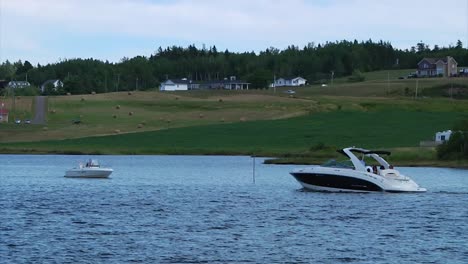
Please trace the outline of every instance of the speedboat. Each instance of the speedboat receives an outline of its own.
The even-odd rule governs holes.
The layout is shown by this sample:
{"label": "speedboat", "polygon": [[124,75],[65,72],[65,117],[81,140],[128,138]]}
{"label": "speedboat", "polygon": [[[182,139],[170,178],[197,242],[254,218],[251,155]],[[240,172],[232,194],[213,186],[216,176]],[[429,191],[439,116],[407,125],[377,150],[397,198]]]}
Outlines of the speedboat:
{"label": "speedboat", "polygon": [[[344,192],[424,192],[427,190],[421,187],[410,178],[402,174],[391,165],[383,158],[379,155],[390,155],[391,153],[387,151],[375,151],[353,147],[348,147],[337,151],[350,159],[343,162],[339,162],[332,160],[320,166],[315,166],[293,170],[291,174],[305,189],[317,191]],[[369,165],[366,165],[366,157],[371,159]],[[361,155],[360,159],[354,154]]]}
{"label": "speedboat", "polygon": [[111,173],[112,173],[114,169],[101,167],[98,161],[96,160],[90,160],[84,165],[80,162],[79,166],[66,171],[65,176],[63,177],[76,178],[108,178]]}

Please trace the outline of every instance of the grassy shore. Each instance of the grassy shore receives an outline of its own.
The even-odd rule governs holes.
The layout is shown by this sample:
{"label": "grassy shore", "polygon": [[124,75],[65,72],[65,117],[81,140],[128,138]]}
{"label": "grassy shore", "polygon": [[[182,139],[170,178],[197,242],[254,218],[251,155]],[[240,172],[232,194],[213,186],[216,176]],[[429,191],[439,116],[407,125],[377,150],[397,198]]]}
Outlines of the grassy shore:
{"label": "grassy shore", "polygon": [[[395,151],[390,160],[401,165],[466,166],[462,163],[436,161],[434,148],[419,148],[419,141],[432,139],[435,132],[451,128],[456,121],[468,117],[468,105],[465,100],[456,100],[444,97],[418,98],[402,95],[406,86],[413,84],[414,80],[383,80],[384,73],[377,72],[370,75],[369,81],[353,84],[338,80],[336,85],[329,87],[314,86],[297,88],[294,96],[284,93],[287,88],[272,90],[230,91],[192,91],[172,93],[154,92],[126,92],[105,94],[49,97],[48,123],[44,125],[26,125],[0,124],[0,153],[55,153],[78,154],[207,154],[250,155],[283,157],[275,162],[299,163],[319,163],[335,155],[334,149],[350,146],[358,146],[375,149],[389,149]],[[418,84],[422,90],[445,86],[452,81],[448,79],[427,79]],[[24,104],[21,109],[23,115],[29,115],[31,98],[20,98]],[[80,120],[81,124],[73,124],[72,120]],[[393,72],[396,77],[405,72]]]}

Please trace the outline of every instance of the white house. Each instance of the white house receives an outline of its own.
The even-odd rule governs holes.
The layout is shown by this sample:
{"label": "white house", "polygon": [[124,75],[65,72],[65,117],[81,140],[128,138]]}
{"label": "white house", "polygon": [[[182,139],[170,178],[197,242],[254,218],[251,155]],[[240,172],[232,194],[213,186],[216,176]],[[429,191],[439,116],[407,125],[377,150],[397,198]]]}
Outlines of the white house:
{"label": "white house", "polygon": [[435,141],[439,143],[442,143],[449,140],[452,133],[452,131],[450,130],[446,130],[448,131],[437,132],[435,137]]}
{"label": "white house", "polygon": [[24,88],[29,87],[32,85],[29,82],[25,81],[11,81],[8,83],[8,87],[15,88],[13,89],[20,88]]}
{"label": "white house", "polygon": [[190,86],[190,81],[189,81],[186,79],[179,79],[175,80],[166,80],[165,82],[161,83],[160,90],[161,91],[182,91],[189,90]]}
{"label": "white house", "polygon": [[42,84],[40,88],[42,93],[45,91],[48,85],[52,86],[55,91],[57,91],[57,89],[63,87],[63,85],[64,85],[62,81],[58,79],[54,79],[56,80],[48,80]]}
{"label": "white house", "polygon": [[280,78],[275,80],[274,85],[275,87],[288,86],[303,86],[306,84],[307,80],[301,77],[297,77],[293,78]]}

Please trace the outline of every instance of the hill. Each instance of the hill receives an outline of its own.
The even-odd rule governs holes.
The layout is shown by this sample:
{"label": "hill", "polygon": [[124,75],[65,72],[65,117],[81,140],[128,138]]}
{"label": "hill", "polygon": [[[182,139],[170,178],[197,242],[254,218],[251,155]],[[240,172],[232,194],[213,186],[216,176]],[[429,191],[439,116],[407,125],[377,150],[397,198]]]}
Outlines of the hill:
{"label": "hill", "polygon": [[[392,72],[391,79],[372,78],[362,83],[347,83],[342,80],[324,87],[317,85],[295,88],[295,95],[284,93],[290,87],[265,90],[229,91],[143,92],[131,92],[49,97],[48,126],[4,124],[0,126],[1,152],[128,154],[240,154],[278,156],[311,156],[319,146],[324,149],[354,145],[373,148],[417,148],[419,141],[431,139],[435,132],[451,128],[453,123],[468,116],[468,104],[463,100],[452,99],[436,94],[432,97],[414,98],[410,91],[405,94],[405,88],[415,84],[415,79],[397,79],[402,72]],[[454,79],[422,79],[417,81],[421,93],[445,85],[450,85]],[[31,107],[31,98],[23,97],[21,101],[22,114],[28,113],[27,108]],[[386,76],[381,73],[370,73],[370,76]],[[460,83],[467,83],[466,79],[455,79]],[[432,158],[433,150],[429,150],[430,154],[425,158]]]}

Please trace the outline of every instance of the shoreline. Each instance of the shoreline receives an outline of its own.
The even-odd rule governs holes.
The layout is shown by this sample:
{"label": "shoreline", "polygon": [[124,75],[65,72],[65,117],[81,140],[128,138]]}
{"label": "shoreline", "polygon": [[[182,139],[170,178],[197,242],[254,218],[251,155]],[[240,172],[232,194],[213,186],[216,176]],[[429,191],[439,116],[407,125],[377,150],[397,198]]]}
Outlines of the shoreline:
{"label": "shoreline", "polygon": [[[0,148],[0,155],[94,155],[98,156],[105,155],[132,155],[136,156],[141,155],[162,155],[173,156],[177,155],[186,156],[243,156],[260,157],[265,158],[262,164],[275,165],[320,165],[329,158],[333,158],[334,155],[326,152],[316,156],[312,155],[299,155],[296,157],[292,157],[290,155],[265,155],[261,153],[240,152],[220,151],[209,151],[205,152],[191,151],[183,151],[170,153],[162,152],[141,152],[129,151],[107,152],[91,151],[59,150],[41,150],[30,148],[20,148],[16,149],[6,148]],[[443,168],[468,169],[468,160],[463,160],[447,161],[432,159],[418,159],[398,158],[391,161],[392,164],[399,167],[428,167]]]}

